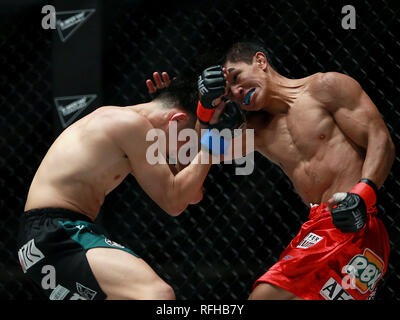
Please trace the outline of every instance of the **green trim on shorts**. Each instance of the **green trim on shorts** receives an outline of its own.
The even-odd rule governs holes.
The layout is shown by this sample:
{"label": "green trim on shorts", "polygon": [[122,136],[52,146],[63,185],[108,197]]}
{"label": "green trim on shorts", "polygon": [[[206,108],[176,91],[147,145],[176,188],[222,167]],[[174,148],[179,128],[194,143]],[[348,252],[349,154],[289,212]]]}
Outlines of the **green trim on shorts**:
{"label": "green trim on shorts", "polygon": [[107,238],[104,234],[104,230],[99,226],[89,222],[80,220],[72,221],[58,221],[58,222],[70,236],[72,240],[78,243],[86,251],[92,248],[96,248],[100,247],[109,248],[119,249],[127,252],[139,258],[141,257],[129,249]]}

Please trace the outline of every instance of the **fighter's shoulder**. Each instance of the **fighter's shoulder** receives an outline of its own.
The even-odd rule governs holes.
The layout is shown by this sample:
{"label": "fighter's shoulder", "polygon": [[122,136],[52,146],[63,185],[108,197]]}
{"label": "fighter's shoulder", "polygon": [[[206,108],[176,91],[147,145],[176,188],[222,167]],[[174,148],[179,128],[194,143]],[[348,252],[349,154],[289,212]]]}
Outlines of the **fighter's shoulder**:
{"label": "fighter's shoulder", "polygon": [[148,119],[133,110],[129,107],[105,106],[98,109],[98,121],[104,125],[104,130],[109,134],[115,137],[127,134],[131,134],[145,129],[150,126]]}
{"label": "fighter's shoulder", "polygon": [[325,103],[335,101],[339,99],[348,99],[354,96],[359,94],[362,90],[360,84],[352,77],[342,73],[336,72],[330,72],[322,73],[316,73],[316,74],[312,76],[309,85],[309,91],[313,97],[320,101]]}
{"label": "fighter's shoulder", "polygon": [[109,122],[112,127],[117,123],[120,124],[134,124],[143,122],[147,119],[141,115],[137,112],[135,112],[132,108],[128,107],[120,106],[104,106],[97,109],[98,117],[103,119],[105,121]]}

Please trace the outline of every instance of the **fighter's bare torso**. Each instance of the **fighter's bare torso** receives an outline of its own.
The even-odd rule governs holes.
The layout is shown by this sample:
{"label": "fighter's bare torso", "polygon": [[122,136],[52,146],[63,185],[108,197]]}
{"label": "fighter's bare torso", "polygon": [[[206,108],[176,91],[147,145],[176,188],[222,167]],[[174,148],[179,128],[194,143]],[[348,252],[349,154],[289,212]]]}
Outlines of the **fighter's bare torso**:
{"label": "fighter's bare torso", "polygon": [[255,149],[280,167],[289,178],[298,193],[306,204],[326,202],[335,192],[350,190],[360,178],[364,157],[362,149],[354,144],[339,128],[330,112],[325,108],[319,97],[319,83],[320,73],[306,79],[287,109],[283,112],[272,116],[267,113],[259,112],[249,118],[248,127],[254,129],[255,137]]}
{"label": "fighter's bare torso", "polygon": [[56,140],[45,156],[32,182],[25,207],[25,210],[44,207],[61,207],[84,213],[94,219],[107,194],[119,185],[132,170],[130,163],[125,154],[112,139],[109,133],[110,126],[119,124],[117,119],[135,116],[135,112],[128,108],[104,107],[98,109],[91,114],[79,120],[65,130]]}
{"label": "fighter's bare torso", "polygon": [[[97,216],[106,196],[122,182],[128,174],[132,175],[146,194],[162,209],[170,215],[176,216],[183,212],[189,204],[198,203],[202,197],[202,185],[210,167],[210,162],[204,164],[197,160],[209,155],[201,150],[191,163],[178,172],[164,161],[159,162],[148,161],[148,150],[155,142],[148,138],[148,133],[154,129],[165,134],[165,140],[168,140],[168,128],[172,122],[178,132],[193,125],[193,118],[176,104],[166,106],[161,97],[150,102],[124,107],[108,106],[99,108],[79,120],[62,132],[50,148],[41,163],[33,179],[26,202],[25,210],[53,207],[69,209],[83,214],[94,220]],[[170,150],[166,147],[157,151],[157,157],[168,157]],[[182,141],[175,146],[179,149]]]}

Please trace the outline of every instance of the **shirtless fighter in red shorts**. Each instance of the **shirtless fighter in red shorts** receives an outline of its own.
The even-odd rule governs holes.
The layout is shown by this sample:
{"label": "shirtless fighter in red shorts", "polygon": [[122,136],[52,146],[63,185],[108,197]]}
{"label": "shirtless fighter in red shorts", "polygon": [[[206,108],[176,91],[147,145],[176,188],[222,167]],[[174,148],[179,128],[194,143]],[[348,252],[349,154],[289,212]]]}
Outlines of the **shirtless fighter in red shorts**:
{"label": "shirtless fighter in red shorts", "polygon": [[279,261],[256,281],[249,299],[364,299],[373,298],[378,282],[386,272],[389,253],[389,241],[386,229],[377,215],[376,194],[388,175],[394,160],[395,149],[387,128],[376,107],[357,81],[346,75],[334,72],[317,73],[301,79],[289,79],[277,73],[268,62],[265,50],[256,44],[242,42],[234,45],[226,54],[223,69],[227,80],[228,98],[239,103],[245,111],[262,111],[247,117],[247,127],[255,130],[255,149],[283,170],[304,202],[311,207],[309,219],[281,255]]}
{"label": "shirtless fighter in red shorts", "polygon": [[[234,45],[226,54],[223,66],[214,66],[203,70],[198,83],[226,79],[226,88],[218,88],[220,95],[238,103],[244,110],[257,112],[247,114],[247,128],[254,129],[254,150],[246,147],[246,131],[236,139],[242,139],[242,156],[252,151],[257,151],[281,168],[290,179],[295,189],[310,208],[309,219],[281,255],[279,261],[255,282],[249,299],[325,299],[329,300],[346,299],[373,299],[378,282],[386,272],[389,254],[389,241],[387,232],[381,220],[377,217],[376,194],[388,175],[394,160],[395,149],[387,128],[376,107],[357,81],[346,75],[334,72],[317,73],[301,79],[289,79],[277,73],[268,62],[265,49],[254,43],[241,42]],[[226,160],[238,151],[228,150],[222,160]],[[200,122],[204,107],[200,104],[197,111]],[[154,91],[155,87],[148,84],[149,92]]]}

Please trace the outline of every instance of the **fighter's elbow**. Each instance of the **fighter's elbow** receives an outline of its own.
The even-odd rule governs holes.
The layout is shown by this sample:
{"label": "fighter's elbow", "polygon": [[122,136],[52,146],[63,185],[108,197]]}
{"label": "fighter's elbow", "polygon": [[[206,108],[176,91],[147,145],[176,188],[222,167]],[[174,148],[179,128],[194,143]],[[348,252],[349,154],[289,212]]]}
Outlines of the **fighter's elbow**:
{"label": "fighter's elbow", "polygon": [[395,145],[393,142],[392,138],[391,137],[389,133],[388,140],[387,138],[390,150],[391,153],[394,154],[395,154],[396,150]]}
{"label": "fighter's elbow", "polygon": [[171,205],[167,208],[165,210],[170,216],[175,217],[179,216],[182,212],[184,212],[187,206],[187,204],[185,205]]}
{"label": "fighter's elbow", "polygon": [[389,137],[387,144],[388,145],[388,149],[390,156],[392,160],[392,164],[394,162],[396,154],[396,148],[391,138]]}
{"label": "fighter's elbow", "polygon": [[378,127],[371,131],[368,136],[368,147],[371,140],[371,146],[376,146],[378,151],[379,149],[385,156],[389,161],[394,161],[395,157],[396,149],[390,134],[388,130],[386,129],[382,129],[382,127]]}
{"label": "fighter's elbow", "polygon": [[179,197],[174,201],[170,201],[165,210],[168,214],[175,217],[180,215],[181,213],[185,211],[189,204],[196,204],[200,202],[202,200],[203,196],[203,191],[201,187],[198,192],[197,192],[191,197],[189,201],[184,201]]}
{"label": "fighter's elbow", "polygon": [[384,147],[385,154],[388,155],[389,158],[394,160],[395,156],[396,149],[390,134],[387,130],[383,131],[383,130],[378,134],[375,135],[379,137],[379,144]]}
{"label": "fighter's elbow", "polygon": [[184,203],[180,197],[171,195],[170,196],[165,198],[164,205],[162,206],[163,210],[171,216],[175,217],[179,215],[185,210],[188,205],[188,203]]}
{"label": "fighter's elbow", "polygon": [[194,196],[190,202],[190,204],[196,204],[200,202],[203,198],[203,191],[202,186],[199,190]]}

